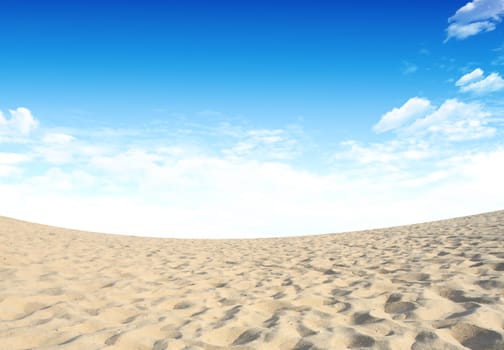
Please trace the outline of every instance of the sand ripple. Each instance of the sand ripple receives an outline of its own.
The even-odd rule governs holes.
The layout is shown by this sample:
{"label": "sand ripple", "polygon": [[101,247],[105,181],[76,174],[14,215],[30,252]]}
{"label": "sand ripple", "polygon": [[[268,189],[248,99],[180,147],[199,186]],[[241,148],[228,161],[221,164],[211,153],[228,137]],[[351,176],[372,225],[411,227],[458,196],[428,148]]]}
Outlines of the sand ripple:
{"label": "sand ripple", "polygon": [[0,348],[5,350],[24,349],[140,349],[152,350],[179,349],[267,349],[310,350],[321,349],[504,350],[504,211],[473,216],[423,224],[351,233],[305,237],[247,240],[191,240],[140,238],[73,231],[0,218]]}

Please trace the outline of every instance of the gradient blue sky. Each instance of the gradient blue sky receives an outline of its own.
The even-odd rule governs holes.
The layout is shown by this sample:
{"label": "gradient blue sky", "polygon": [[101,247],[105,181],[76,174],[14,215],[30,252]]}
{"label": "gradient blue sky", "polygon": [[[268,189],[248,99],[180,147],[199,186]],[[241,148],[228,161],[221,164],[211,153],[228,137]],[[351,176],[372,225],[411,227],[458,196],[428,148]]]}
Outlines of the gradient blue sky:
{"label": "gradient blue sky", "polygon": [[0,3],[0,111],[0,203],[0,214],[48,223],[103,231],[172,236],[235,237],[319,233],[419,221],[501,208],[504,202],[496,197],[492,181],[503,173],[502,129],[504,85],[501,75],[504,63],[504,0],[446,1],[340,1],[70,1],[66,2],[7,0]]}

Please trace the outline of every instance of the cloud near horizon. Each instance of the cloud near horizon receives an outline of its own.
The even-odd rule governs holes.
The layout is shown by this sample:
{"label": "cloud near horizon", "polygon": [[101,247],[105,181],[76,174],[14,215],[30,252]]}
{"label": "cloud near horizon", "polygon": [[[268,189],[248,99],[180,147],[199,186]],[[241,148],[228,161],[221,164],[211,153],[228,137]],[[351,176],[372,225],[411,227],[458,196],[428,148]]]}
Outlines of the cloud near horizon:
{"label": "cloud near horizon", "polygon": [[[129,133],[109,131],[105,138],[102,131],[88,130],[77,135],[69,129],[65,132],[40,126],[39,132],[30,136],[30,142],[0,154],[0,214],[43,223],[103,232],[178,237],[239,238],[323,233],[403,224],[496,209],[504,190],[492,190],[504,175],[504,168],[494,168],[486,173],[475,168],[483,165],[490,169],[492,162],[504,159],[504,145],[492,148],[465,146],[464,142],[479,137],[490,137],[496,131],[485,122],[489,115],[482,106],[450,99],[437,108],[428,99],[412,98],[386,119],[388,126],[383,129],[397,131],[387,141],[371,144],[350,140],[329,151],[331,155],[320,160],[328,167],[316,169],[303,165],[302,158],[312,159],[320,154],[297,148],[306,131],[278,127],[273,129],[253,128],[229,124],[221,128],[207,128],[221,143],[186,144],[155,134],[153,129],[133,130],[143,136],[132,141]],[[423,133],[441,136],[442,144],[422,137]],[[469,202],[461,199],[461,194],[473,199]],[[416,137],[404,137],[408,131]]]}
{"label": "cloud near horizon", "polygon": [[446,29],[447,33],[446,42],[453,38],[455,39],[462,40],[480,33],[494,31],[504,16],[504,0],[474,0],[467,3],[462,7],[456,11],[454,15],[448,19],[449,27]]}

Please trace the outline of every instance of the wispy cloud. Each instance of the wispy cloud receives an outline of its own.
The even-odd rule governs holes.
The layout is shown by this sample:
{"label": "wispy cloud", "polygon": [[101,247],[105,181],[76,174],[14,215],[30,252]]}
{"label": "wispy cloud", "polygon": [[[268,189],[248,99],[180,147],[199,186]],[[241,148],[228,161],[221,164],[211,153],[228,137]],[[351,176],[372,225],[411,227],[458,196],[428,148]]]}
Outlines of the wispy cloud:
{"label": "wispy cloud", "polygon": [[[129,130],[79,130],[47,129],[41,124],[38,132],[28,135],[31,141],[25,145],[12,145],[12,151],[0,153],[0,214],[51,224],[108,232],[179,237],[243,237],[319,233],[400,224],[494,209],[498,207],[497,198],[504,198],[504,189],[489,190],[500,182],[504,169],[494,169],[492,174],[478,171],[475,167],[486,166],[504,157],[504,149],[465,144],[479,133],[490,136],[492,126],[487,124],[488,113],[482,105],[449,100],[437,107],[428,99],[416,97],[411,99],[383,120],[381,128],[394,131],[383,136],[389,138],[382,142],[370,143],[353,140],[345,141],[336,149],[325,149],[332,156],[325,160],[327,169],[304,167],[299,158],[321,156],[309,152],[308,147],[299,148],[307,132],[299,127],[284,126],[268,129],[220,121],[215,126],[197,127],[194,131],[209,137],[184,143],[179,139],[164,136],[160,129]],[[460,200],[461,187],[464,195],[473,198],[471,202]],[[427,136],[440,135],[439,140]]]}
{"label": "wispy cloud", "polygon": [[484,77],[484,73],[482,69],[478,68],[462,77],[454,84],[459,87],[461,92],[469,92],[481,95],[496,92],[504,89],[504,81],[499,73],[495,72],[490,74],[486,77]]}
{"label": "wispy cloud", "polygon": [[245,158],[249,158],[254,155],[259,156],[263,159],[268,159],[285,160],[294,158],[298,153],[298,141],[295,135],[285,129],[255,129],[244,132],[242,136],[238,138],[238,142],[231,147],[223,150],[223,154],[234,159]]}
{"label": "wispy cloud", "polygon": [[75,138],[75,137],[71,135],[63,133],[48,133],[42,138],[43,143],[52,144],[66,144],[76,139]]}
{"label": "wispy cloud", "polygon": [[415,97],[406,102],[403,106],[394,109],[382,116],[380,120],[374,127],[375,132],[382,132],[394,130],[403,137],[440,137],[455,141],[468,140],[476,139],[493,136],[497,130],[494,127],[488,126],[490,117],[492,116],[491,112],[485,110],[483,106],[475,102],[468,103],[460,101],[456,99],[449,99],[444,102],[438,107],[433,106],[429,100]]}
{"label": "wispy cloud", "polygon": [[447,29],[447,41],[453,38],[461,40],[478,34],[483,32],[487,32],[495,30],[498,23],[500,23],[504,14],[504,0],[473,0],[457,10],[455,14],[448,19],[449,25]]}
{"label": "wispy cloud", "polygon": [[493,64],[491,65],[495,65],[500,66],[504,65],[504,55],[500,55],[498,56],[494,59],[493,59],[491,63]]}
{"label": "wispy cloud", "polygon": [[399,128],[409,121],[427,113],[433,108],[430,101],[426,99],[417,97],[413,97],[406,102],[401,107],[395,108],[383,115],[378,123],[373,128],[374,132],[381,133]]}
{"label": "wispy cloud", "polygon": [[32,160],[32,156],[19,152],[0,152],[0,177],[6,178],[7,177],[12,177],[16,175],[21,175],[22,171],[21,165],[28,162]]}
{"label": "wispy cloud", "polygon": [[418,71],[418,66],[415,64],[408,61],[403,61],[402,64],[402,72],[403,74],[408,75],[414,73]]}
{"label": "wispy cloud", "polygon": [[380,164],[380,166],[387,164],[394,164],[411,161],[416,161],[431,158],[435,152],[431,145],[423,141],[417,140],[400,140],[395,139],[379,143],[373,143],[368,145],[352,140],[345,141],[341,143],[344,151],[335,153],[335,159],[340,160],[350,160],[355,161],[360,164]]}
{"label": "wispy cloud", "polygon": [[30,156],[22,153],[12,153],[0,152],[0,164],[16,164],[26,162],[32,159]]}
{"label": "wispy cloud", "polygon": [[448,99],[432,113],[422,118],[416,120],[404,130],[406,134],[436,136],[448,139],[454,141],[473,140],[493,136],[497,130],[494,127],[488,126],[488,119],[492,114],[485,110],[484,107],[477,103],[468,103],[460,101],[456,99]]}
{"label": "wispy cloud", "polygon": [[484,75],[484,71],[480,68],[476,68],[471,72],[464,75],[458,80],[456,81],[455,85],[459,87],[467,84],[472,82],[476,80],[480,80],[483,76]]}

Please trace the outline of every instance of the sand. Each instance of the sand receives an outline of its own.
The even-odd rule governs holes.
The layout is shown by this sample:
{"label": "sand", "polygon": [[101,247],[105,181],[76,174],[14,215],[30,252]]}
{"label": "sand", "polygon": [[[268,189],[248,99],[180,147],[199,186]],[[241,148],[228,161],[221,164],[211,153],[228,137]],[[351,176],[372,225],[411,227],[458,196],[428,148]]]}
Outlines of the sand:
{"label": "sand", "polygon": [[144,238],[83,232],[28,223],[0,217],[0,349],[188,349],[411,349],[416,350],[439,349],[504,349],[504,211],[402,227],[330,235],[250,240],[189,240]]}

